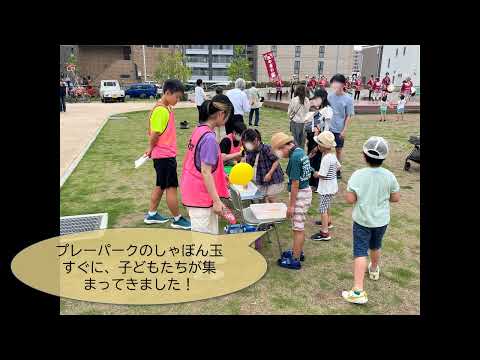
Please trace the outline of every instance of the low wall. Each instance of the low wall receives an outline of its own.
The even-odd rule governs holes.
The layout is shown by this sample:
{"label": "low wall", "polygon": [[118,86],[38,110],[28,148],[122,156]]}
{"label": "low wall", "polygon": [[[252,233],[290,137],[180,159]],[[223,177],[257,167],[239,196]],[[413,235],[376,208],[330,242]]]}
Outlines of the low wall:
{"label": "low wall", "polygon": [[[355,114],[379,114],[379,105],[371,104],[373,105],[367,104],[369,105],[355,105]],[[288,111],[288,103],[268,100],[264,100],[263,106],[277,109],[284,111]],[[409,105],[407,104],[405,108],[405,113],[420,113],[420,105]],[[388,108],[388,113],[396,113],[396,109],[392,109]]]}

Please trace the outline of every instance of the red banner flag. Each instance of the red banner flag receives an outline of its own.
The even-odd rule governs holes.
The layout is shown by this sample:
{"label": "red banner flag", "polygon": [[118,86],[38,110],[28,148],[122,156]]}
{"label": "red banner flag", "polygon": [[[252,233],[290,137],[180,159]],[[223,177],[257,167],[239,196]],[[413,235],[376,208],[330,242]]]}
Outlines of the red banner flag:
{"label": "red banner flag", "polygon": [[279,80],[281,81],[280,75],[279,75],[276,64],[274,56],[272,51],[263,54],[262,55],[264,59],[268,75],[271,81]]}

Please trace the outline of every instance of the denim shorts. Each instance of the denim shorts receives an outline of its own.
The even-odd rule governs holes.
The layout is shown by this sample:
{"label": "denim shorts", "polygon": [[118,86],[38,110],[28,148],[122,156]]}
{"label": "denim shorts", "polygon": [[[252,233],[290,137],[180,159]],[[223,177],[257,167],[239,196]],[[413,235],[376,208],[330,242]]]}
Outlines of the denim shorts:
{"label": "denim shorts", "polygon": [[397,114],[403,114],[405,109],[403,108],[397,108]]}
{"label": "denim shorts", "polygon": [[383,237],[386,231],[388,224],[381,227],[371,228],[363,226],[353,221],[353,257],[364,257],[368,256],[368,249],[372,250],[376,250],[381,248],[382,242]]}
{"label": "denim shorts", "polygon": [[340,138],[340,133],[331,132],[334,134],[336,144],[336,148],[343,148],[344,144],[344,138]]}

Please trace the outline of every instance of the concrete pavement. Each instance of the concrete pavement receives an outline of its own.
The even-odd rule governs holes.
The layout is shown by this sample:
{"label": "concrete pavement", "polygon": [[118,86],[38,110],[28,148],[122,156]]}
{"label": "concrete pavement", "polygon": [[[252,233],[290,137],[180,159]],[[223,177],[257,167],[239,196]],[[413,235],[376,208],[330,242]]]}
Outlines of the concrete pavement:
{"label": "concrete pavement", "polygon": [[[88,149],[89,147],[103,127],[110,116],[121,113],[145,110],[149,110],[154,106],[154,102],[128,102],[122,103],[103,103],[99,102],[85,103],[66,103],[66,113],[60,112],[60,187],[61,187]],[[190,102],[179,102],[175,108],[195,107],[195,104]]]}

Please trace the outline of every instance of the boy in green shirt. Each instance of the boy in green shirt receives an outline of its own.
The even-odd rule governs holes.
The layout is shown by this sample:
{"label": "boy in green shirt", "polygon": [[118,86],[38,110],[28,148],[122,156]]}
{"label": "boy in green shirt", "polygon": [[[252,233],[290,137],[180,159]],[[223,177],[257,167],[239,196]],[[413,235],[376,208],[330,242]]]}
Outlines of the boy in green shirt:
{"label": "boy in green shirt", "polygon": [[363,146],[364,157],[368,167],[355,171],[349,179],[345,198],[348,203],[355,204],[352,215],[353,221],[354,286],[352,290],[342,292],[342,297],[350,303],[363,304],[368,301],[367,294],[363,289],[364,277],[367,267],[367,257],[369,248],[371,261],[367,268],[371,280],[378,280],[380,271],[379,265],[380,251],[383,237],[390,221],[390,202],[396,202],[400,200],[399,185],[393,173],[381,166],[388,153],[388,144],[383,138],[373,136],[368,139]]}
{"label": "boy in green shirt", "polygon": [[292,218],[293,242],[293,248],[284,252],[278,261],[278,265],[285,268],[298,270],[302,267],[300,261],[304,261],[303,247],[305,239],[305,235],[304,230],[306,214],[312,202],[312,191],[309,184],[309,180],[312,172],[309,159],[302,148],[295,146],[293,137],[281,132],[272,135],[271,145],[275,155],[279,158],[289,158],[289,160],[286,172],[289,178],[288,187],[290,194],[290,201],[287,212],[287,217]]}

